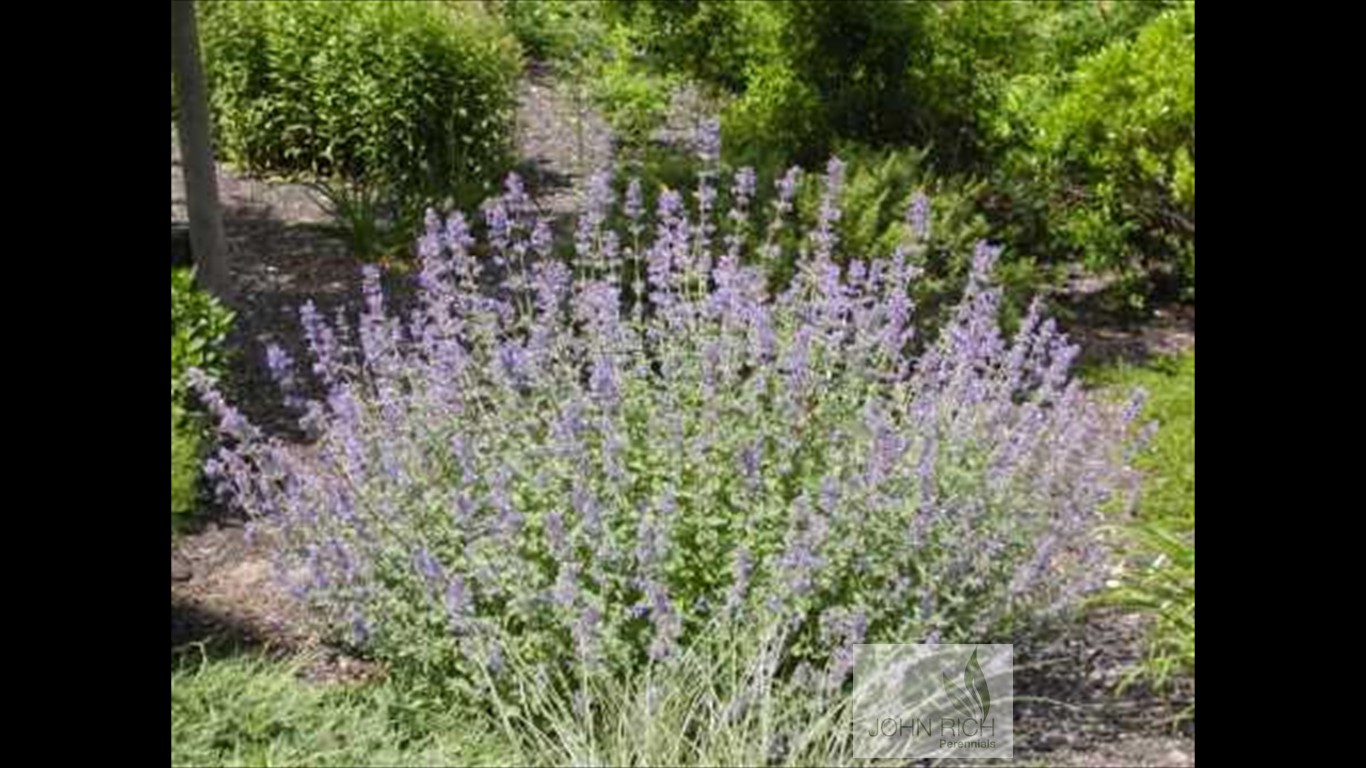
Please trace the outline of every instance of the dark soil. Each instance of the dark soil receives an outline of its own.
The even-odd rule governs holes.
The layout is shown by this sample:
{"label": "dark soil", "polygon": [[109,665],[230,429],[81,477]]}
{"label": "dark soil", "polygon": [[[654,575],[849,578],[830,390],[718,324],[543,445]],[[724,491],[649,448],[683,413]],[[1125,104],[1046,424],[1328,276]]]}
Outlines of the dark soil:
{"label": "dark soil", "polygon": [[[228,395],[254,423],[308,451],[293,427],[295,415],[284,410],[264,365],[265,344],[278,343],[299,360],[307,360],[298,323],[298,306],[311,299],[328,318],[341,311],[353,317],[360,294],[359,266],[327,226],[329,218],[305,186],[248,179],[220,167],[219,183],[235,293],[236,326],[230,342],[234,354],[227,382]],[[1184,700],[1135,687],[1118,697],[1115,683],[1139,656],[1142,629],[1136,616],[1098,612],[1019,659],[1025,667],[1016,678],[1016,696],[1043,699],[1016,704],[1016,761],[1025,764],[1183,766],[1194,762],[1194,724],[1177,731],[1170,723]],[[316,650],[308,675],[318,679],[358,678],[377,673],[375,667],[328,648],[309,627],[298,606],[278,587],[271,571],[269,541],[246,541],[241,521],[207,501],[194,529],[172,542],[172,662],[182,652],[233,653],[252,648],[285,654]],[[569,90],[543,69],[532,69],[521,86],[518,125],[519,170],[544,209],[563,229],[570,226],[589,173],[610,163],[614,153],[611,136],[601,116],[577,103]],[[1063,298],[1072,315],[1063,326],[1082,343],[1084,361],[1143,360],[1194,346],[1194,307],[1166,306],[1139,320],[1103,309],[1096,286],[1081,286]],[[702,107],[685,96],[660,137],[666,141],[683,141]],[[174,134],[172,145],[172,220],[184,220],[183,188]],[[403,274],[385,275],[401,304],[411,283]]]}

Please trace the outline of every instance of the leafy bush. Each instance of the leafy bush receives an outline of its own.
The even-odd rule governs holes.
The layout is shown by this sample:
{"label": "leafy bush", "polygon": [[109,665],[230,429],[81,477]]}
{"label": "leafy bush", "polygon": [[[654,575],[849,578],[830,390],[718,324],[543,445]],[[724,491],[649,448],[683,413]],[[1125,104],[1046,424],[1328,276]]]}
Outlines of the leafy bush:
{"label": "leafy bush", "polygon": [[873,2],[829,3],[805,0],[799,2],[763,4],[752,10],[747,29],[758,35],[745,62],[744,93],[728,108],[725,118],[726,137],[743,159],[754,160],[775,155],[785,161],[813,162],[825,156],[837,138],[884,144],[916,140],[917,101],[907,71],[927,54],[921,42],[928,7],[922,4]]}
{"label": "leafy bush", "polygon": [[482,198],[507,166],[516,81],[521,69],[519,47],[495,17],[470,4],[335,2],[205,3],[201,26],[216,132],[224,157],[253,170],[321,178],[340,177],[349,183],[365,184],[409,209],[447,198],[468,205]]}
{"label": "leafy bush", "polygon": [[635,63],[637,42],[625,27],[618,27],[605,37],[610,54],[592,80],[592,89],[595,100],[604,111],[616,137],[629,148],[638,152],[649,139],[653,131],[663,124],[675,84],[674,79],[653,74]]}
{"label": "leafy bush", "polygon": [[1040,113],[1029,149],[1017,155],[1014,161],[1046,184],[1052,227],[1066,246],[1082,253],[1090,266],[1164,272],[1193,296],[1194,287],[1195,25],[1193,3],[1165,12],[1144,26],[1135,39],[1118,41],[1080,62],[1065,91]]}
{"label": "leafy bush", "polygon": [[226,362],[224,343],[233,321],[233,313],[227,309],[214,297],[195,286],[193,270],[186,268],[171,270],[171,399],[173,404],[183,402],[185,391],[185,373],[192,367],[212,375],[220,374]]}
{"label": "leafy bush", "polygon": [[172,516],[183,515],[192,511],[196,500],[199,474],[200,447],[198,433],[186,423],[186,417],[182,411],[173,404],[171,411],[171,466],[172,488],[171,511]]}
{"label": "leafy bush", "polygon": [[196,501],[205,430],[199,418],[188,410],[187,371],[194,369],[207,376],[218,376],[226,363],[225,341],[233,320],[233,314],[214,297],[196,287],[192,269],[181,268],[171,270],[171,415],[172,519],[192,512]]}
{"label": "leafy bush", "polygon": [[[915,324],[920,333],[935,333],[947,323],[955,301],[962,293],[968,280],[975,243],[986,237],[989,229],[976,200],[985,193],[982,182],[938,175],[931,171],[928,150],[906,149],[878,150],[858,145],[842,144],[839,156],[849,159],[838,229],[844,252],[870,258],[891,258],[898,248],[913,244],[906,252],[910,264],[919,274],[911,284],[911,296],[918,308]],[[1009,259],[998,264],[995,275],[1006,290],[1003,297],[1009,321],[1018,321],[1037,282],[1033,278],[1032,263],[1007,252]],[[819,215],[820,179],[808,176],[800,185],[798,214],[806,229],[815,226]],[[785,273],[798,267],[794,260],[780,271]],[[785,252],[795,254],[797,243],[789,239],[792,249]]]}
{"label": "leafy bush", "polygon": [[[723,110],[723,125],[731,160],[764,169],[817,161],[849,140],[884,149],[909,145],[931,149],[926,159],[939,174],[991,177],[992,194],[981,209],[1015,256],[1028,255],[1047,265],[1084,261],[1093,270],[1127,269],[1134,299],[1150,291],[1153,267],[1173,274],[1193,297],[1193,36],[1181,37],[1171,19],[1193,19],[1193,6],[1173,0],[1120,3],[990,3],[950,0],[932,3],[755,2],[751,3],[625,2],[607,4],[645,43],[644,65],[667,75],[692,77],[736,96]],[[1046,275],[1013,258],[1020,284],[1037,285]]]}
{"label": "leafy bush", "polygon": [[[938,175],[929,169],[928,151],[911,148],[880,150],[852,143],[842,143],[838,154],[847,160],[837,231],[842,247],[833,257],[844,267],[849,253],[870,259],[889,259],[897,249],[915,241],[915,232],[907,214],[920,197],[925,216],[923,238],[906,252],[910,265],[921,272],[912,284],[911,295],[920,308],[915,324],[922,332],[938,331],[965,286],[975,243],[986,236],[988,227],[976,199],[985,193],[982,182]],[[785,288],[798,271],[803,235],[818,223],[822,193],[821,178],[817,175],[797,175],[794,182],[790,213],[799,224],[773,233],[781,255],[764,263],[772,289]],[[643,188],[685,188],[696,175],[696,156],[673,148],[651,147],[645,152],[641,172]],[[997,275],[1006,290],[1008,316],[1016,321],[1028,302],[1028,291],[1037,283],[1031,261],[1008,253],[1012,258],[998,266]],[[779,181],[788,171],[782,167],[755,170],[751,206],[773,206]],[[746,247],[754,253],[769,233],[750,227],[744,233]],[[714,205],[719,209],[734,202],[735,189],[718,188]],[[648,211],[641,216],[645,226],[654,226],[657,222]],[[613,224],[625,227],[625,219],[618,217]]]}
{"label": "leafy bush", "polygon": [[595,40],[601,33],[601,22],[598,4],[582,2],[578,0],[495,0],[491,4],[502,17],[509,31],[518,39],[528,56],[540,60],[565,60],[580,55],[580,48],[587,42]]}
{"label": "leafy bush", "polygon": [[[623,230],[604,227],[613,199],[608,178],[596,177],[576,234],[573,269],[549,258],[552,237],[514,176],[484,211],[489,259],[476,263],[465,217],[430,218],[421,242],[420,310],[402,319],[388,314],[376,268],[364,271],[365,309],[355,329],[330,326],[309,303],[300,312],[326,402],[300,401],[292,361],[275,349],[268,360],[318,442],[317,458],[305,458],[264,437],[200,377],[197,385],[232,444],[208,463],[215,480],[258,522],[278,532],[288,585],[332,629],[430,685],[475,684],[507,656],[552,663],[578,660],[582,676],[672,659],[717,617],[782,629],[793,666],[847,660],[852,645],[865,640],[988,637],[1023,619],[1065,609],[1093,586],[1106,548],[1094,531],[1105,508],[1123,503],[1136,478],[1124,463],[1132,408],[1091,400],[1066,373],[1076,352],[1034,308],[1011,341],[996,326],[1001,292],[989,282],[998,250],[978,243],[965,296],[939,342],[910,357],[912,267],[904,250],[888,260],[836,259],[843,164],[831,161],[817,222],[801,241],[807,254],[789,288],[776,296],[767,289],[763,263],[784,257],[778,239],[794,185],[786,183],[769,222],[752,221],[753,172],[740,170],[724,230],[714,203],[717,147],[711,147],[698,183],[696,215],[672,189],[659,194],[653,238],[635,228],[645,203],[634,187],[623,205]],[[741,235],[750,228],[776,234],[751,253]],[[838,686],[849,666],[835,663],[829,682]],[[627,287],[642,300],[623,307],[619,294]],[[502,282],[505,291],[483,293],[484,281]]]}
{"label": "leafy bush", "polygon": [[720,3],[695,0],[607,0],[602,4],[604,20],[618,29],[625,29],[643,46],[647,65],[678,75],[684,75],[699,82],[716,84],[732,92],[739,92],[745,86],[744,69],[752,54],[762,17],[770,12],[760,3]]}

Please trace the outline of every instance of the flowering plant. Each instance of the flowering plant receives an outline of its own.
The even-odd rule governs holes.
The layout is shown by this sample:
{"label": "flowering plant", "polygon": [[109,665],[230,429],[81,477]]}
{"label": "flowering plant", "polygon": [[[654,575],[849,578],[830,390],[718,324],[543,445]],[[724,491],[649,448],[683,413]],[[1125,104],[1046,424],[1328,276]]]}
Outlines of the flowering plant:
{"label": "flowering plant", "polygon": [[[754,173],[742,168],[732,179],[730,212],[716,221],[716,147],[706,145],[693,209],[678,191],[662,190],[652,234],[645,231],[643,190],[633,181],[625,192],[622,232],[605,226],[615,199],[607,176],[594,178],[569,265],[552,257],[550,232],[514,175],[483,211],[488,251],[476,260],[470,224],[462,214],[426,217],[417,307],[403,318],[388,309],[375,267],[365,267],[363,310],[356,324],[326,322],[310,303],[300,313],[322,399],[305,398],[294,360],[272,347],[269,362],[317,447],[306,453],[266,438],[202,380],[199,387],[231,442],[208,466],[222,489],[279,538],[280,575],[328,626],[397,666],[467,681],[499,667],[502,654],[577,665],[585,674],[668,660],[711,621],[780,628],[794,659],[817,662],[841,683],[857,642],[982,639],[1018,616],[1065,608],[1100,580],[1104,543],[1095,534],[1103,510],[1131,501],[1136,476],[1128,466],[1137,401],[1124,409],[1090,398],[1067,373],[1076,353],[1035,304],[1012,339],[1002,338],[996,315],[1001,292],[990,281],[997,248],[978,245],[969,286],[951,322],[934,343],[911,345],[914,238],[887,260],[835,262],[843,163],[830,161],[819,212],[790,284],[771,291],[763,270],[789,217],[798,170],[780,179],[767,224],[753,222]],[[908,212],[912,231],[923,233],[929,202],[918,198]]]}

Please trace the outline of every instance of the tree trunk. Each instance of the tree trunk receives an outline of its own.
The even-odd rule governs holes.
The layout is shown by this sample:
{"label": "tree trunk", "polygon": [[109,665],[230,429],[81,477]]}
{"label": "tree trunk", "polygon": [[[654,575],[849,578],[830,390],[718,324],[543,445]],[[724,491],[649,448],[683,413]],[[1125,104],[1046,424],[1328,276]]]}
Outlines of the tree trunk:
{"label": "tree trunk", "polygon": [[231,291],[212,146],[205,83],[200,60],[194,0],[171,0],[172,39],[172,67],[176,85],[179,110],[177,129],[180,143],[190,231],[191,249],[196,266],[196,276],[202,286],[220,298],[228,299]]}

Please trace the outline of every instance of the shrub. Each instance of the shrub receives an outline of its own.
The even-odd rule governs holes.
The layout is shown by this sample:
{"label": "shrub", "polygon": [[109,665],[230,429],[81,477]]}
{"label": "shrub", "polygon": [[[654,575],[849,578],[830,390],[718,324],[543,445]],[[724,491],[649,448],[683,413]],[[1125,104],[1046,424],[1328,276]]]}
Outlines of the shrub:
{"label": "shrub", "polygon": [[[465,218],[430,216],[421,243],[420,310],[404,319],[390,315],[373,266],[364,271],[365,309],[355,329],[330,326],[309,303],[300,314],[326,401],[299,401],[293,363],[277,349],[269,360],[319,444],[308,459],[263,436],[201,378],[200,389],[232,444],[208,464],[221,489],[279,536],[285,580],[329,628],[390,662],[395,670],[440,685],[476,682],[506,656],[555,663],[577,660],[583,676],[673,658],[717,618],[782,628],[793,666],[848,659],[852,644],[867,640],[988,637],[1021,620],[1065,609],[1094,585],[1106,547],[1094,533],[1104,508],[1123,503],[1136,478],[1124,463],[1131,408],[1091,400],[1066,373],[1076,351],[1034,307],[1013,340],[1002,339],[995,319],[1001,292],[989,282],[998,250],[981,242],[962,302],[941,339],[916,358],[909,357],[912,270],[905,249],[889,260],[836,262],[842,163],[831,161],[817,224],[803,240],[800,270],[786,291],[769,294],[762,264],[784,256],[775,237],[753,252],[743,246],[745,230],[781,232],[792,185],[786,184],[769,222],[751,221],[752,172],[739,171],[725,229],[718,228],[714,189],[718,147],[709,147],[693,213],[674,190],[661,192],[653,238],[635,228],[644,204],[634,188],[623,205],[623,231],[603,227],[613,200],[608,178],[596,177],[576,234],[572,269],[552,259],[549,223],[537,220],[517,178],[484,211],[490,258],[477,264]],[[649,301],[619,302],[623,287]],[[485,280],[502,281],[502,292],[481,292]],[[849,668],[836,663],[832,684]]]}
{"label": "shrub", "polygon": [[609,53],[606,60],[592,78],[591,85],[594,99],[603,110],[617,139],[638,153],[645,146],[654,130],[663,125],[675,83],[674,79],[653,74],[636,64],[636,41],[624,27],[618,27],[605,37]]}
{"label": "shrub", "polygon": [[187,371],[194,369],[207,376],[218,376],[226,363],[225,341],[234,316],[213,296],[195,287],[192,269],[180,268],[171,271],[171,318],[171,418],[172,514],[174,519],[192,512],[196,502],[205,430],[200,419],[188,411]]}
{"label": "shrub", "polygon": [[[586,48],[594,48],[605,31],[600,3],[586,3],[579,0],[492,0],[486,3],[500,14],[508,30],[517,38],[529,58],[556,64],[576,59],[584,54]],[[447,0],[458,5],[462,0]]]}
{"label": "shrub", "polygon": [[1081,253],[1092,267],[1164,273],[1193,297],[1194,285],[1195,28],[1193,4],[1163,13],[1144,26],[1135,39],[1118,41],[1080,62],[1063,93],[1039,114],[1030,147],[1014,161],[1045,183],[1052,227],[1066,246]]}
{"label": "shrub", "polygon": [[911,89],[910,68],[927,53],[922,41],[927,7],[921,4],[872,2],[829,3],[806,0],[798,2],[764,4],[749,27],[766,35],[752,46],[754,52],[745,64],[745,91],[726,113],[726,136],[747,160],[751,153],[779,153],[784,161],[812,162],[826,155],[837,138],[880,144],[915,141],[919,101]]}
{"label": "shrub", "polygon": [[175,516],[187,514],[192,511],[195,505],[198,485],[200,452],[198,433],[186,423],[186,417],[182,411],[173,404],[171,411],[171,468],[172,486],[171,513],[173,517],[173,531]]}
{"label": "shrub", "polygon": [[[816,161],[848,141],[884,148],[912,145],[931,149],[926,159],[940,174],[992,176],[992,194],[983,211],[1015,256],[1026,254],[1048,265],[1082,261],[1094,271],[1127,270],[1133,300],[1150,291],[1149,273],[1171,274],[1193,297],[1193,38],[1174,33],[1171,20],[1182,15],[1193,23],[1193,6],[1172,0],[1118,3],[988,3],[949,0],[931,3],[755,2],[751,3],[625,2],[607,4],[646,44],[645,64],[662,73],[694,78],[736,96],[723,110],[723,127],[732,160],[762,169]],[[1012,281],[1035,286],[1045,275],[1012,257]],[[1190,127],[1189,142],[1167,129],[1169,125]]]}
{"label": "shrub", "polygon": [[[920,310],[915,324],[923,332],[941,328],[967,280],[974,244],[987,235],[988,227],[976,201],[985,192],[983,183],[960,178],[939,176],[929,168],[928,151],[911,148],[880,150],[853,143],[842,143],[838,155],[848,159],[836,230],[843,247],[832,256],[843,268],[850,253],[869,259],[889,259],[899,247],[913,240],[914,232],[907,213],[918,198],[923,198],[925,225],[923,241],[906,252],[910,265],[920,272],[910,291]],[[774,233],[780,256],[763,263],[771,289],[783,290],[798,271],[803,234],[818,224],[823,187],[819,175],[797,175],[790,205],[798,226],[781,229]],[[672,148],[651,147],[644,154],[641,172],[643,188],[687,187],[696,173],[696,154]],[[1007,310],[1016,321],[1028,300],[1025,289],[1034,286],[1034,267],[1028,259],[1014,257],[998,266],[997,274],[1006,288]],[[771,167],[755,171],[754,196],[748,206],[773,206],[775,195],[763,193],[785,175],[788,169]],[[762,244],[768,232],[747,228],[745,246],[752,252]],[[735,189],[716,189],[717,210],[733,204]],[[658,224],[647,211],[641,217],[646,227]],[[628,222],[619,216],[611,224],[624,227]]]}
{"label": "shrub", "polygon": [[205,3],[201,26],[216,132],[224,157],[251,170],[324,178],[339,176],[349,182],[368,184],[420,211],[424,203],[449,197],[465,205],[481,199],[507,166],[516,81],[521,69],[519,48],[497,18],[470,4],[334,2]]}
{"label": "shrub", "polygon": [[741,91],[745,84],[744,69],[753,52],[762,18],[770,12],[762,3],[721,3],[690,0],[606,0],[602,5],[604,19],[618,29],[624,29],[643,46],[647,64],[675,75],[683,75],[700,82],[713,84],[732,92]]}
{"label": "shrub", "polygon": [[[917,246],[906,250],[910,265],[919,272],[911,287],[911,296],[918,308],[915,324],[920,333],[935,333],[947,323],[954,303],[966,287],[975,243],[987,236],[988,228],[976,200],[985,193],[981,182],[954,177],[942,177],[930,170],[929,151],[911,148],[882,150],[844,143],[839,151],[842,158],[849,158],[838,229],[844,252],[868,258],[891,258],[898,248],[913,242]],[[1006,290],[1003,298],[1010,321],[1018,321],[1033,289],[1032,264],[1013,253],[1002,254],[1011,258],[998,264],[995,275]],[[808,230],[819,222],[820,179],[808,176],[801,184],[798,207],[800,219]]]}
{"label": "shrub", "polygon": [[185,373],[192,367],[212,375],[220,374],[226,362],[224,343],[233,321],[233,313],[222,305],[215,297],[195,286],[193,269],[181,268],[171,270],[171,398],[173,404],[183,402],[185,391]]}

